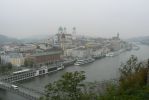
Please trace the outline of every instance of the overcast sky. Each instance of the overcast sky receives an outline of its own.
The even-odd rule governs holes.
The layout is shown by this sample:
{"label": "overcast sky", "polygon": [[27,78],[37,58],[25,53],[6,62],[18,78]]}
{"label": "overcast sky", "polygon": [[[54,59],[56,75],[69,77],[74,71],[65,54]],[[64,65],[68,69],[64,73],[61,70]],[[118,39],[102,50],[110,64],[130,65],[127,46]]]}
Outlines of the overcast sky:
{"label": "overcast sky", "polygon": [[114,35],[118,32],[119,32],[121,37],[126,38],[131,37],[144,36],[149,35],[149,0],[0,0],[0,34],[4,34],[10,36],[17,37],[21,38],[39,34],[54,34],[56,33],[59,26],[62,26],[67,28],[68,32],[71,32],[73,27],[75,26],[77,30],[77,34],[81,34],[86,35],[104,37],[110,37]]}

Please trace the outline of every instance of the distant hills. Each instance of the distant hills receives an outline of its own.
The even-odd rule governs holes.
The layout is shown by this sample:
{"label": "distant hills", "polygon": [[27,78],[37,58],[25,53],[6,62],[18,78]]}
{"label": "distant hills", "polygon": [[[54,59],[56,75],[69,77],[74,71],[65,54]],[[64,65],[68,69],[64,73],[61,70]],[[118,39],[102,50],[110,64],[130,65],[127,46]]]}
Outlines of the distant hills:
{"label": "distant hills", "polygon": [[[10,37],[3,35],[0,34],[0,44],[16,43],[28,42],[26,43],[31,42],[35,42],[45,39],[52,37],[53,37],[53,34],[47,35],[48,34],[41,35],[37,35],[22,39],[18,39]],[[129,39],[127,39],[127,41],[134,42],[138,42],[149,45],[149,36],[144,36],[142,37],[137,37]]]}
{"label": "distant hills", "polygon": [[44,40],[46,40],[47,38],[47,40],[55,35],[51,34],[38,34],[36,35],[35,35],[21,39],[21,41],[26,43],[37,42]]}
{"label": "distant hills", "polygon": [[49,35],[45,34],[41,35],[43,34],[39,35],[35,35],[25,38],[20,39],[14,38],[8,36],[2,35],[0,33],[0,44],[4,44],[15,43],[19,43],[17,44],[21,43],[25,43],[36,42],[46,39],[47,39],[53,36],[54,35]]}
{"label": "distant hills", "polygon": [[149,45],[149,36],[145,36],[143,37],[138,37],[130,39],[129,40],[129,41],[134,42],[138,42]]}
{"label": "distant hills", "polygon": [[21,42],[20,41],[20,40],[13,38],[3,35],[0,35],[0,44],[15,43]]}

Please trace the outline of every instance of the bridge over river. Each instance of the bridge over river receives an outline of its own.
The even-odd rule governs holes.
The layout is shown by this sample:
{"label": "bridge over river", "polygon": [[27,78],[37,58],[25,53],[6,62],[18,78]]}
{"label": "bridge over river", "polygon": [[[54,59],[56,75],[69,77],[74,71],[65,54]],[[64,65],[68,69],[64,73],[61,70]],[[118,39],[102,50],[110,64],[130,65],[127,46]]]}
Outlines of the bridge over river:
{"label": "bridge over river", "polygon": [[[42,96],[45,94],[41,91],[37,90],[27,87],[24,86],[18,83],[20,81],[26,80],[32,78],[43,75],[50,73],[52,73],[59,70],[58,69],[58,68],[63,69],[63,66],[57,66],[59,65],[52,67],[43,67],[35,70],[31,70],[27,69],[15,72],[11,75],[8,75],[0,78],[0,88],[7,91],[12,92],[28,99],[29,100],[37,100]],[[75,61],[71,60],[65,63],[64,61],[65,66],[67,64],[71,64]],[[18,87],[16,88],[18,89],[16,89],[12,87],[13,85]]]}
{"label": "bridge over river", "polygon": [[12,86],[14,86],[14,84],[9,83],[5,82],[0,82],[0,88],[7,91],[14,93],[23,97],[29,100],[39,100],[40,97],[44,95],[44,93],[40,91],[37,91],[37,90],[25,87],[23,85],[19,84],[15,84],[16,87],[17,85],[17,88],[13,88]]}
{"label": "bridge over river", "polygon": [[[122,62],[126,62],[128,58],[132,55],[136,55],[138,57],[139,61],[143,61],[149,58],[149,53],[148,55],[149,47],[149,46],[145,45],[139,45],[140,49],[138,50],[133,50],[126,52],[120,54],[120,55],[112,57],[106,57],[102,59],[95,61],[95,62],[88,65],[80,66],[74,66],[74,65],[67,67],[64,68],[64,70],[59,71],[52,74],[52,73],[48,75],[49,74],[40,77],[36,77],[32,79],[20,82],[23,86],[26,86],[23,89],[26,87],[36,89],[40,91],[43,91],[46,84],[51,83],[59,79],[65,72],[80,71],[85,71],[86,73],[86,77],[87,77],[85,81],[88,82],[100,81],[105,80],[109,80],[114,78],[114,79],[119,77],[118,69],[119,69]],[[0,91],[0,98],[2,98],[2,100],[30,100],[28,99],[27,99],[22,96],[16,95],[16,93],[12,93],[6,90],[7,91]],[[16,76],[11,77],[10,76],[8,80],[7,78],[7,81],[15,81],[15,79],[21,79],[26,78],[27,80],[27,77],[23,77],[25,76],[23,74],[22,76],[14,78]],[[97,85],[101,85],[103,88],[105,85],[103,81],[101,84],[97,84]],[[26,75],[27,76],[31,76],[33,75],[31,73],[30,75]],[[19,86],[19,84],[17,84],[15,85]],[[38,95],[38,93],[34,93]],[[31,91],[32,89],[28,90]],[[34,77],[35,74],[33,74]],[[149,84],[149,79],[148,82]],[[21,84],[20,87],[21,89]],[[1,89],[1,85],[0,87]],[[36,95],[34,96],[36,97]],[[38,98],[39,96],[37,97]]]}

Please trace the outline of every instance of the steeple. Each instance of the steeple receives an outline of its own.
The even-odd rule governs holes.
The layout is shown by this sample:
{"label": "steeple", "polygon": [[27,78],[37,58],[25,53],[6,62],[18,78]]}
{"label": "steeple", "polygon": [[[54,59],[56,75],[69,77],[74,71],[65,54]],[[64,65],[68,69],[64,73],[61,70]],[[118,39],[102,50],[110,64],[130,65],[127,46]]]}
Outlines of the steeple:
{"label": "steeple", "polygon": [[119,39],[119,32],[117,32],[117,39]]}
{"label": "steeple", "polygon": [[63,28],[60,26],[58,30],[58,33],[61,34],[63,33]]}

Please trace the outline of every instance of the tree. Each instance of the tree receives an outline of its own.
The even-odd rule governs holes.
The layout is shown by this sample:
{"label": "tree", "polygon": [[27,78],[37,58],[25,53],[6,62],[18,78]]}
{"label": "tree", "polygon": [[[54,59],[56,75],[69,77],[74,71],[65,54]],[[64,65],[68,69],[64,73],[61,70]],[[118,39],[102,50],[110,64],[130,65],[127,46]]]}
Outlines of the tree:
{"label": "tree", "polygon": [[11,70],[12,68],[12,64],[11,63],[7,63],[6,66],[8,70]]}
{"label": "tree", "polygon": [[2,64],[2,60],[0,55],[0,66]]}
{"label": "tree", "polygon": [[85,78],[84,72],[68,72],[62,76],[62,77],[60,80],[56,81],[53,83],[49,83],[45,88],[45,96],[41,97],[40,100],[149,100],[149,95],[148,97],[149,91],[149,86],[146,85],[146,83],[148,68],[143,62],[139,62],[136,56],[132,55],[126,62],[121,65],[120,72],[120,79],[118,83],[108,82],[108,84],[107,85],[105,81],[104,84],[106,85],[105,89],[104,87],[101,94],[101,90],[97,90],[101,88],[101,85],[95,84],[91,83],[91,85],[88,85],[82,82],[86,79]]}
{"label": "tree", "polygon": [[82,84],[82,81],[85,80],[85,76],[83,71],[80,72],[76,71],[74,72],[66,72],[62,77],[60,80],[56,81],[52,84],[53,83],[49,83],[45,88],[46,88],[46,96],[41,98],[43,99],[41,100],[80,100],[82,93],[81,89],[83,88],[84,84]]}
{"label": "tree", "polygon": [[34,63],[32,59],[25,59],[24,63],[25,67],[29,67],[27,66],[33,67]]}
{"label": "tree", "polygon": [[147,79],[147,71],[148,71],[146,66],[141,62],[139,62],[136,56],[132,55],[125,64],[123,64],[125,63],[121,64],[121,68],[119,69],[120,71],[120,88],[125,90],[127,89],[139,87],[144,85],[145,83],[146,85]]}
{"label": "tree", "polygon": [[115,87],[112,85],[107,87],[107,91],[102,95],[101,95],[99,100],[148,100],[149,98],[148,93],[149,95],[149,90],[148,92],[149,86],[146,86],[147,78],[148,69],[148,65],[146,65],[142,62],[139,62],[137,57],[133,55],[125,62],[127,63],[122,63],[120,70],[119,68],[120,74],[120,78],[119,85]]}
{"label": "tree", "polygon": [[1,64],[0,67],[0,73],[2,73],[3,74],[8,72],[12,70],[12,68],[13,68],[11,63],[7,63],[5,64]]}

